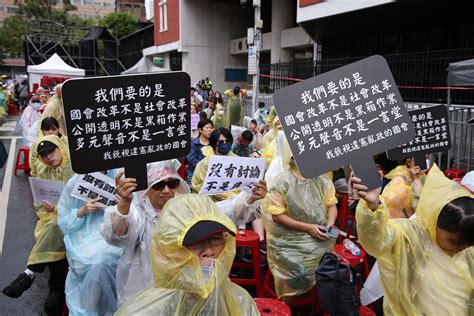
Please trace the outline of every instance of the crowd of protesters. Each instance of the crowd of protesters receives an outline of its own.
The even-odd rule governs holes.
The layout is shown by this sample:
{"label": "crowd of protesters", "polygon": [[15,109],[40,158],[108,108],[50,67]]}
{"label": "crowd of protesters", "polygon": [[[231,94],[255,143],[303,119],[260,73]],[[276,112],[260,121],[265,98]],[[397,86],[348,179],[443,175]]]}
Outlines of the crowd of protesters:
{"label": "crowd of protesters", "polygon": [[[16,299],[33,284],[36,274],[49,269],[48,294],[43,307],[48,314],[60,315],[66,303],[70,315],[212,315],[259,315],[258,309],[248,291],[231,282],[229,275],[234,260],[253,260],[245,253],[236,253],[235,237],[239,229],[251,229],[258,234],[263,265],[267,264],[272,274],[278,299],[291,306],[297,298],[310,291],[316,284],[315,272],[323,255],[332,250],[335,242],[327,233],[327,229],[336,225],[341,194],[347,194],[349,211],[356,216],[356,234],[362,248],[377,260],[384,291],[384,312],[388,315],[471,315],[474,311],[474,200],[469,173],[463,186],[447,179],[435,164],[428,170],[421,170],[411,159],[393,163],[382,153],[374,157],[381,179],[381,187],[370,190],[346,167],[309,180],[300,173],[274,107],[260,103],[252,117],[244,117],[245,90],[238,87],[221,92],[213,90],[212,81],[207,78],[199,81],[190,89],[191,112],[200,116],[188,156],[182,159],[148,163],[147,168],[147,189],[136,192],[137,179],[125,177],[123,170],[102,170],[103,174],[116,180],[116,206],[104,207],[97,198],[84,202],[70,194],[80,177],[71,170],[60,84],[52,92],[41,88],[25,102],[21,122],[25,144],[30,147],[31,176],[41,179],[64,181],[65,188],[57,204],[46,201],[34,205],[38,221],[34,232],[35,243],[24,263],[25,270],[2,290],[5,295]],[[267,168],[264,180],[259,181],[249,192],[236,190],[208,196],[200,195],[212,156],[263,157]],[[184,167],[186,174],[182,178],[177,170]]]}

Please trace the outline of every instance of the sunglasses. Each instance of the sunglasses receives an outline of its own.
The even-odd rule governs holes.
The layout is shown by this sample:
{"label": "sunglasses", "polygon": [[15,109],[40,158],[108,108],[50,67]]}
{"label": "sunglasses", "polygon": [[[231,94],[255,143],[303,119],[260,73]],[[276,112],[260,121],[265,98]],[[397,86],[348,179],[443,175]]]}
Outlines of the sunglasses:
{"label": "sunglasses", "polygon": [[219,145],[226,143],[228,144],[232,144],[232,140],[231,139],[227,139],[225,140],[220,140],[216,143]]}
{"label": "sunglasses", "polygon": [[178,188],[180,184],[180,180],[178,179],[171,179],[169,180],[161,181],[157,183],[152,186],[152,189],[156,191],[162,191],[165,187],[166,186],[170,189],[172,190]]}

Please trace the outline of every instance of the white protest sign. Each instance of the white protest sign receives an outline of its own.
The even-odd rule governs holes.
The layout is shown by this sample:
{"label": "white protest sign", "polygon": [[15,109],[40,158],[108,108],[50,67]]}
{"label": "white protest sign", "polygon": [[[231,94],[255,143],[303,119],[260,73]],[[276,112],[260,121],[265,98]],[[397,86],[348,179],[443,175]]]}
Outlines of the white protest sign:
{"label": "white protest sign", "polygon": [[247,190],[251,189],[253,185],[263,178],[265,170],[265,160],[261,158],[231,157],[227,156],[212,156],[209,163],[205,181],[200,191],[200,194],[207,194],[211,195],[219,193],[228,192],[236,189]]}
{"label": "white protest sign", "polygon": [[193,131],[198,129],[198,124],[200,120],[200,118],[199,114],[191,114],[191,130],[193,130]]}
{"label": "white protest sign", "polygon": [[57,181],[41,179],[29,177],[30,186],[32,191],[34,202],[36,204],[41,204],[45,200],[55,204],[59,201],[60,196],[65,186],[65,184],[61,181]]}
{"label": "white protest sign", "polygon": [[99,203],[103,205],[104,207],[108,206],[112,206],[116,205],[115,198],[116,189],[115,184],[115,180],[101,173],[97,172],[93,173],[81,175],[79,180],[78,180],[73,188],[71,195],[79,199],[84,201],[88,201],[92,199],[100,198]]}

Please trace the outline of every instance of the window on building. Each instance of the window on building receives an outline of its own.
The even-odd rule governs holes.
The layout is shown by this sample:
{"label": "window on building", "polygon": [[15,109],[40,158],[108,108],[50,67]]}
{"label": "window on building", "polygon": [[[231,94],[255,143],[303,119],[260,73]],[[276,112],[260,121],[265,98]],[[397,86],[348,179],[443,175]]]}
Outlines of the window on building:
{"label": "window on building", "polygon": [[160,32],[163,32],[168,30],[167,17],[167,0],[160,0],[159,5],[160,23]]}

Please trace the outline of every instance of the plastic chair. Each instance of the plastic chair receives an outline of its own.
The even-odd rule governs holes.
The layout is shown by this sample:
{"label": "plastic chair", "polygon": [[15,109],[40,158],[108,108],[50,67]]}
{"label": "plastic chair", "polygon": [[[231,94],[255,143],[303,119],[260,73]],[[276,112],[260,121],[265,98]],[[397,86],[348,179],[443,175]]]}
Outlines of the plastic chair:
{"label": "plastic chair", "polygon": [[11,116],[16,116],[18,115],[18,111],[16,105],[13,103],[9,103],[8,106],[8,114]]}
{"label": "plastic chair", "polygon": [[[339,224],[339,228],[347,234],[347,238],[350,238],[351,235],[355,224],[355,215],[350,213],[349,210],[348,199],[348,195],[347,193],[343,193],[337,192],[336,194],[340,196],[341,198],[341,208],[338,212],[338,216],[337,216]],[[349,220],[350,222],[349,227],[348,224]],[[339,243],[342,240],[338,240]],[[352,238],[350,239],[354,239],[356,238]]]}
{"label": "plastic chair", "polygon": [[[362,306],[359,306],[358,313],[359,316],[376,316],[376,313],[368,307],[364,306],[360,305]],[[331,314],[327,312],[323,312],[323,316],[330,316]]]}
{"label": "plastic chair", "polygon": [[264,315],[285,316],[289,316],[291,315],[291,311],[289,307],[285,303],[275,299],[265,298],[255,298],[255,302],[260,313],[260,315]]}
{"label": "plastic chair", "polygon": [[[292,306],[293,307],[308,305],[313,303],[315,299],[317,300],[316,305],[316,310],[320,309],[319,308],[319,300],[317,297],[317,293],[315,285],[307,294],[302,296],[298,297],[293,301]],[[277,299],[277,295],[274,289],[274,281],[270,269],[268,269],[263,286],[262,292],[264,296],[266,295],[273,299]]]}
{"label": "plastic chair", "polygon": [[241,285],[252,285],[256,287],[256,291],[257,297],[261,297],[262,295],[261,279],[260,260],[260,238],[258,234],[252,231],[246,230],[238,230],[236,237],[236,247],[248,247],[251,249],[252,257],[252,263],[234,262],[232,268],[249,269],[253,269],[253,278],[230,278],[235,283]]}
{"label": "plastic chair", "polygon": [[450,168],[451,169],[447,169],[444,171],[444,175],[450,179],[459,178],[463,178],[466,172],[462,169]]}
{"label": "plastic chair", "polygon": [[338,254],[348,260],[352,267],[357,270],[358,266],[363,263],[364,280],[368,277],[369,273],[369,268],[366,254],[363,249],[359,246],[360,251],[360,255],[358,256],[354,255],[341,244],[336,244],[334,247],[334,252]]}
{"label": "plastic chair", "polygon": [[[17,171],[19,170],[23,170],[26,172],[24,173],[29,173],[31,170],[29,164],[29,151],[30,151],[29,147],[19,147],[18,153],[16,159],[15,167],[14,171],[14,175],[17,176]],[[21,157],[22,155],[23,153],[23,157]]]}

